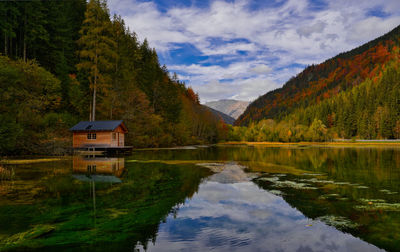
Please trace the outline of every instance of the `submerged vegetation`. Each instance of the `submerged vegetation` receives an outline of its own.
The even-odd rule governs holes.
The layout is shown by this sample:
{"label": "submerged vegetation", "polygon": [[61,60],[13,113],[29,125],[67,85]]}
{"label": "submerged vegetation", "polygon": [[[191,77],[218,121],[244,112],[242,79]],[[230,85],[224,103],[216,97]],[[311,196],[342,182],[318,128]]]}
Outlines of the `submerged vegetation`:
{"label": "submerged vegetation", "polygon": [[[24,180],[23,183],[33,183],[29,186],[35,190],[26,191],[19,185],[12,189],[18,191],[18,195],[2,195],[0,202],[0,251],[11,249],[35,249],[39,250],[44,247],[56,249],[65,247],[79,249],[100,248],[100,243],[104,251],[130,248],[140,245],[146,248],[148,243],[156,239],[159,224],[171,213],[179,209],[179,205],[194,194],[203,178],[208,176],[212,173],[204,168],[191,169],[186,165],[169,165],[157,163],[148,163],[144,169],[143,164],[127,163],[126,169],[121,178],[123,183],[94,182],[88,174],[88,182],[76,180],[67,171],[65,162],[53,162],[48,168],[35,164],[27,168],[37,173],[38,178],[30,181]],[[18,184],[24,176],[24,165],[19,165],[14,179]],[[1,190],[13,181],[1,181],[0,188]],[[10,218],[14,220],[12,225],[5,225],[5,221]],[[16,199],[8,201],[12,196]]]}

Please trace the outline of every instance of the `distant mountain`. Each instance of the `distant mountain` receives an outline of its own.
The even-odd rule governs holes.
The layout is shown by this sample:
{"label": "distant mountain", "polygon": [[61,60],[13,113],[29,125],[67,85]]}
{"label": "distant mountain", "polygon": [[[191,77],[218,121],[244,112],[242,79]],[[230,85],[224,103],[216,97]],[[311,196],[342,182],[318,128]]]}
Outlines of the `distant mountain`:
{"label": "distant mountain", "polygon": [[205,105],[216,110],[236,119],[243,113],[249,104],[249,102],[245,101],[241,101],[229,99],[221,99],[223,100],[214,101],[205,103]]}
{"label": "distant mountain", "polygon": [[227,124],[233,125],[234,121],[235,123],[235,118],[232,117],[226,114],[214,109],[204,105],[202,106],[204,107],[213,113],[216,117],[221,119]]}
{"label": "distant mountain", "polygon": [[[328,111],[329,100],[337,97],[344,93],[351,92],[352,89],[358,86],[367,80],[378,82],[385,72],[387,68],[399,61],[400,41],[400,25],[390,32],[378,38],[348,52],[342,53],[320,64],[307,67],[295,77],[291,78],[283,87],[277,89],[269,92],[261,96],[249,105],[244,113],[236,120],[235,125],[247,125],[251,122],[255,122],[265,119],[273,119],[279,121],[289,117],[303,123],[310,123],[303,118],[309,118],[302,111],[312,114],[316,112],[316,108],[312,109],[307,109],[322,104],[317,108],[325,112],[321,114],[321,120],[329,127],[336,127],[343,128],[339,113],[344,106],[340,104],[332,111]],[[365,118],[374,118],[372,114],[376,112],[375,121],[379,116],[381,110],[387,110],[382,104],[373,104],[372,101],[365,101],[366,104],[370,104],[371,108],[366,112]],[[396,108],[398,104],[388,106],[387,111],[391,108]],[[343,119],[345,124],[349,124],[351,119]],[[356,131],[352,130],[354,132],[345,135],[353,135]],[[366,95],[359,96],[365,100]],[[353,99],[350,104],[357,102]],[[355,128],[357,123],[352,123]]]}

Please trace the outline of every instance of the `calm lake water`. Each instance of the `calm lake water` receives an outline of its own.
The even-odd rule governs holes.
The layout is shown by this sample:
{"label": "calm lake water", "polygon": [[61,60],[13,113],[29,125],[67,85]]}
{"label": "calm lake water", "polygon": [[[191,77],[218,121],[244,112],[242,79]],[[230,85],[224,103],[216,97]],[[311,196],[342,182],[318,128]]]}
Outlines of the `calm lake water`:
{"label": "calm lake water", "polygon": [[148,151],[137,151],[128,157],[111,158],[101,157],[92,158],[74,157],[68,160],[24,165],[3,165],[0,169],[0,251],[17,250],[64,251],[87,250],[106,251],[129,251],[133,250],[166,251],[186,250],[191,251],[363,251],[400,251],[400,149],[368,148],[256,148],[238,146]]}

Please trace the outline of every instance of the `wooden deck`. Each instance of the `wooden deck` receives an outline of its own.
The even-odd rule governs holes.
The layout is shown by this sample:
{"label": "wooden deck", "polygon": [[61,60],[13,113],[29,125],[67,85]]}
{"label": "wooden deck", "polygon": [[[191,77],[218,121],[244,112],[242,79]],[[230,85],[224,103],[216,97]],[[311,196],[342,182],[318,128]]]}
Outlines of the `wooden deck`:
{"label": "wooden deck", "polygon": [[74,152],[83,155],[96,155],[107,154],[111,155],[118,154],[127,154],[131,152],[133,148],[132,146],[103,146],[99,145],[97,146],[87,146],[78,148],[74,148]]}

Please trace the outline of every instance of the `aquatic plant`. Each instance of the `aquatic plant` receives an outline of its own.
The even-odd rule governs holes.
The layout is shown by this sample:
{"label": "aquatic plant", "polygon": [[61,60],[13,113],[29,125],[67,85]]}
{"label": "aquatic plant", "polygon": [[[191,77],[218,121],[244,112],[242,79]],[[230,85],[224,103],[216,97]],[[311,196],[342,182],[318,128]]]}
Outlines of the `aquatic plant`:
{"label": "aquatic plant", "polygon": [[322,216],[317,218],[317,220],[321,221],[327,224],[328,225],[333,226],[340,229],[353,229],[358,227],[359,225],[346,218],[341,216],[327,215],[326,216]]}
{"label": "aquatic plant", "polygon": [[269,190],[269,192],[277,196],[281,196],[285,194],[281,191],[279,190]]}
{"label": "aquatic plant", "polygon": [[302,183],[298,183],[293,181],[287,180],[280,181],[279,179],[281,179],[278,177],[262,177],[257,180],[266,181],[273,183],[273,187],[281,188],[285,188],[302,189],[313,190],[318,188],[314,187],[310,186],[310,184]]}
{"label": "aquatic plant", "polygon": [[400,211],[400,203],[389,203],[385,201],[387,200],[381,199],[370,199],[362,198],[358,200],[361,204],[359,205],[354,206],[354,208],[358,210],[373,211],[391,211],[396,212]]}
{"label": "aquatic plant", "polygon": [[29,244],[34,245],[39,243],[40,242],[35,239],[38,239],[45,235],[49,234],[55,230],[55,226],[53,225],[44,224],[40,224],[32,227],[26,231],[21,232],[4,239],[0,244],[0,251],[16,247],[22,246],[26,246]]}

